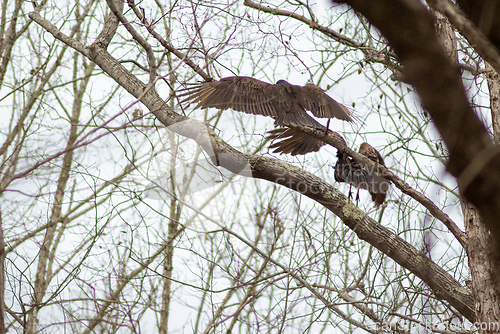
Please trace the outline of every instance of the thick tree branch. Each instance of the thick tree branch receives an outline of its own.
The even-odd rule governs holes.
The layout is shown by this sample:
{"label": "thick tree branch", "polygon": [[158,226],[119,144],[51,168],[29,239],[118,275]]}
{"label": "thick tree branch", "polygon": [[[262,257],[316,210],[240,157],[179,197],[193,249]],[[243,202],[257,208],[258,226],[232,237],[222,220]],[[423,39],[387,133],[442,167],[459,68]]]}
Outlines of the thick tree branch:
{"label": "thick tree branch", "polygon": [[500,145],[500,74],[488,63],[486,63],[486,75],[490,97],[490,106],[491,110],[492,124],[494,136],[494,141],[496,145]]}
{"label": "thick tree branch", "polygon": [[365,156],[349,148],[341,136],[337,132],[330,131],[326,134],[322,131],[304,127],[299,128],[299,130],[317,138],[334,147],[352,157],[361,164],[368,170],[373,170],[392,182],[395,186],[405,194],[413,198],[425,207],[429,212],[433,216],[442,222],[455,237],[465,249],[466,245],[466,239],[465,235],[456,224],[449,216],[436,206],[434,202],[426,196],[413,188],[384,166],[376,164]]}
{"label": "thick tree branch", "polygon": [[[473,284],[472,291],[475,298],[476,306],[476,315],[479,322],[488,322],[493,319],[499,319],[498,310],[498,297],[495,291],[494,277],[498,277],[495,268],[498,267],[491,255],[488,248],[490,239],[488,231],[485,225],[481,223],[481,219],[473,205],[463,198],[460,201],[464,218],[464,224],[467,236],[467,242],[466,251]],[[436,30],[438,38],[452,64],[458,63],[457,37],[454,29],[447,18],[437,11],[433,11],[437,18]],[[497,93],[490,90],[490,100],[493,100]],[[490,106],[494,115],[493,104]],[[486,62],[486,69],[490,65]]]}
{"label": "thick tree branch", "polygon": [[[106,49],[112,39],[116,33],[119,24],[119,20],[113,13],[109,13],[105,20],[103,28],[98,36],[94,42],[98,44],[102,47]],[[114,1],[116,11],[122,12],[124,6],[122,1]]]}
{"label": "thick tree branch", "polygon": [[[463,246],[465,246],[465,237],[463,233],[451,219],[450,217],[441,210],[428,198],[413,188],[390,171],[382,166],[376,166],[371,160],[347,147],[343,141],[339,139],[340,135],[331,131],[326,135],[322,132],[313,129],[303,128],[300,130],[320,139],[353,157],[359,162],[369,169],[378,168],[378,172],[390,180],[403,192],[416,200],[429,210],[430,213],[444,224]],[[70,46],[74,44],[72,39],[58,31],[57,28],[42,18],[36,13],[30,13],[31,18],[38,23],[57,38],[58,38],[66,44]],[[82,44],[77,44],[76,50],[87,56],[90,49],[83,49]],[[143,83],[137,80],[132,87],[136,87],[136,93],[141,91]],[[182,122],[184,119],[178,114],[178,118],[174,119],[171,124]],[[124,88],[127,82],[121,82],[119,77],[115,78]],[[193,139],[197,138],[195,134],[185,136]],[[115,73],[111,68],[109,73]],[[243,161],[241,168],[246,164]],[[155,108],[162,109],[160,105]],[[208,76],[208,81],[212,79]],[[141,96],[142,93],[138,95],[133,96]]]}
{"label": "thick tree branch", "polygon": [[123,2],[120,9],[114,2],[114,0],[106,0],[107,4],[111,11],[125,27],[130,34],[137,43],[139,43],[146,52],[148,59],[150,77],[149,81],[150,85],[155,83],[157,70],[157,65],[153,50],[151,46],[135,29],[127,20],[122,13],[123,9]]}
{"label": "thick tree branch", "polygon": [[41,17],[39,13],[35,11],[33,11],[28,14],[31,19],[41,26],[48,32],[54,36],[58,40],[62,42],[70,47],[88,57],[87,51],[82,43],[79,42],[58,30],[53,24]]}

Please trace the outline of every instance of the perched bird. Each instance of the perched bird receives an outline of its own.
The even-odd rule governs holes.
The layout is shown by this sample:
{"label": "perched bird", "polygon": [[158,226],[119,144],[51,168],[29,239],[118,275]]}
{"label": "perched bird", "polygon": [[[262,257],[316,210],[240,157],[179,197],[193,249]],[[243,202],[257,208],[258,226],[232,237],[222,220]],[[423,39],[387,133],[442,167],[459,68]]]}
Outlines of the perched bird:
{"label": "perched bird", "polygon": [[[377,206],[381,204],[385,201],[386,195],[390,184],[389,181],[377,175],[374,169],[368,170],[352,158],[342,152],[338,151],[337,155],[338,159],[336,164],[334,167],[335,171],[334,175],[336,182],[345,182],[360,189],[368,190],[371,195],[373,200]],[[384,160],[379,152],[369,144],[365,142],[360,145],[359,153],[376,163],[378,163],[385,167]],[[358,192],[358,199],[359,197],[359,190]]]}
{"label": "perched bird", "polygon": [[[321,118],[335,118],[347,121],[353,122],[350,111],[344,106],[330,97],[319,87],[313,84],[307,84],[303,86],[293,85],[284,80],[280,80],[275,84],[271,84],[252,78],[243,76],[223,77],[220,81],[202,82],[185,89],[186,91],[178,96],[186,98],[180,102],[197,103],[197,108],[215,108],[223,110],[230,108],[234,110],[251,114],[268,116],[274,118],[276,126],[287,127],[305,126],[320,130],[326,131],[327,129],[307,114],[306,110],[311,111],[314,116]],[[296,130],[294,134],[294,142],[297,148],[291,151],[298,155],[318,150],[324,143],[320,140]],[[276,131],[273,138],[279,138],[283,135],[291,134]],[[277,149],[278,153],[285,151]]]}

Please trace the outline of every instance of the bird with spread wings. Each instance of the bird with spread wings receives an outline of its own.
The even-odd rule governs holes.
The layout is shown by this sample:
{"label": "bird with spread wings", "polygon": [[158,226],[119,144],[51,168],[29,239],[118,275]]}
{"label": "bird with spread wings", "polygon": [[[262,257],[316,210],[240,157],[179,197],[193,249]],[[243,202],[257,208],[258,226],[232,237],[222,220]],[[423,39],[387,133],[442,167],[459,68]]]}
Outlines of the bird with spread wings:
{"label": "bird with spread wings", "polygon": [[[335,118],[353,123],[350,111],[344,106],[330,97],[319,87],[310,83],[303,86],[293,85],[284,80],[280,80],[275,84],[271,84],[249,77],[241,76],[225,77],[218,81],[202,82],[189,87],[179,97],[185,97],[181,102],[197,103],[196,108],[215,108],[223,110],[230,109],[251,114],[268,116],[275,119],[275,125],[279,127],[291,127],[304,126],[324,131],[328,130],[308,114],[307,109],[315,116],[321,118]],[[287,153],[294,155],[318,151],[325,143],[320,140],[292,128],[278,128],[271,132],[270,139],[280,139],[292,136],[293,140],[278,142],[271,146],[276,152]]]}

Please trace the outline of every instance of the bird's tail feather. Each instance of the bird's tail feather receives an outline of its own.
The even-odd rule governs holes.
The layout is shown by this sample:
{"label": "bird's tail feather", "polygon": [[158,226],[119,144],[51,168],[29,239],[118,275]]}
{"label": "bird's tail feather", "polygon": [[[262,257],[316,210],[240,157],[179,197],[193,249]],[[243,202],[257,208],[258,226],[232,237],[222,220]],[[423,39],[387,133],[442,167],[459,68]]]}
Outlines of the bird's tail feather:
{"label": "bird's tail feather", "polygon": [[268,147],[276,149],[272,153],[280,153],[291,154],[292,156],[305,154],[311,152],[317,152],[326,143],[316,138],[308,135],[296,129],[290,128],[278,128],[269,132],[268,138],[272,140],[278,140]]}
{"label": "bird's tail feather", "polygon": [[385,192],[381,193],[376,193],[370,192],[372,199],[376,206],[382,205],[385,200],[386,196],[386,193]]}

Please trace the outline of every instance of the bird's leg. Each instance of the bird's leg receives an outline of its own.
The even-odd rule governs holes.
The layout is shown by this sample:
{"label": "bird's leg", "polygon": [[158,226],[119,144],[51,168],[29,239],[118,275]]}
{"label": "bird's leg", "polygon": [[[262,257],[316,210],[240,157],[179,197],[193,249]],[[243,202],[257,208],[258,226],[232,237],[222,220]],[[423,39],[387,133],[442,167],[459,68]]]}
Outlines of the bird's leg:
{"label": "bird's leg", "polygon": [[357,206],[359,202],[359,188],[357,191],[356,202]]}
{"label": "bird's leg", "polygon": [[329,130],[330,118],[328,118],[325,132],[325,134],[326,136]]}
{"label": "bird's leg", "polygon": [[348,198],[351,199],[352,197],[352,184],[350,184],[349,193]]}

